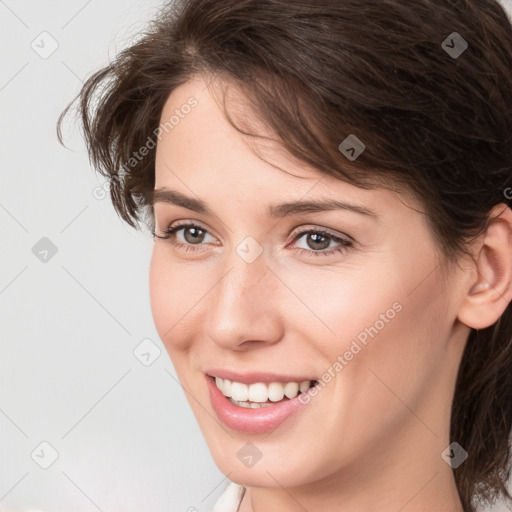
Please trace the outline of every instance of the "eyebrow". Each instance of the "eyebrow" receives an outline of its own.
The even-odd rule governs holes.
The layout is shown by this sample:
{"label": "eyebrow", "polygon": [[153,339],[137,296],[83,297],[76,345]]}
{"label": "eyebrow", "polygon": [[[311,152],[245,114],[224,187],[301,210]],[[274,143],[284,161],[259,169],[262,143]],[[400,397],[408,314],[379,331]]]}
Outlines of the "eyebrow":
{"label": "eyebrow", "polygon": [[[311,213],[336,210],[345,210],[368,216],[378,220],[378,215],[373,211],[363,206],[336,200],[328,199],[320,199],[313,201],[296,201],[269,206],[266,211],[267,216],[271,218],[280,218],[294,215],[302,213]],[[201,214],[215,216],[214,212],[208,207],[204,201],[187,196],[177,191],[164,188],[159,188],[152,191],[152,203],[167,203],[183,207]]]}

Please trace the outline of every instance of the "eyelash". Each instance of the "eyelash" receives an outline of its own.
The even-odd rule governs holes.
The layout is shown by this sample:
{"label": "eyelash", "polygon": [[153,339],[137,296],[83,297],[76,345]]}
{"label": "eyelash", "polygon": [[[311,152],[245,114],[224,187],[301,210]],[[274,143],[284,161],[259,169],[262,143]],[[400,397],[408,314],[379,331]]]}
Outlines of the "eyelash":
{"label": "eyelash", "polygon": [[[307,234],[320,234],[326,236],[340,245],[332,249],[328,250],[317,251],[306,249],[298,249],[301,255],[314,256],[312,257],[329,256],[338,253],[342,253],[352,246],[352,242],[343,238],[334,235],[322,229],[309,229],[297,233],[294,238],[294,242]],[[153,236],[161,239],[168,240],[171,244],[180,249],[184,247],[186,251],[200,251],[203,249],[197,249],[193,247],[194,244],[181,243],[176,241],[174,237],[175,233],[181,229],[190,227],[199,229],[208,233],[210,233],[199,225],[192,223],[182,223],[169,228],[163,232],[163,235],[159,235],[152,231]]]}

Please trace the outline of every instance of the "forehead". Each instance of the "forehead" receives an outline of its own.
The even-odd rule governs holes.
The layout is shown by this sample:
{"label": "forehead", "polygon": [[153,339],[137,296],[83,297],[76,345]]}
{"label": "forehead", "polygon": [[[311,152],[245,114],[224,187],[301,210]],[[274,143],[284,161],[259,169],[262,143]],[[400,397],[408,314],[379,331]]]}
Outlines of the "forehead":
{"label": "forehead", "polygon": [[[155,168],[155,189],[171,189],[189,197],[229,199],[235,202],[263,203],[267,212],[273,211],[271,205],[286,202],[304,202],[320,198],[360,205],[361,210],[374,211],[378,217],[378,210],[389,210],[400,197],[394,192],[383,189],[365,190],[321,172],[298,160],[283,149],[277,142],[243,135],[228,122],[222,109],[222,94],[217,94],[222,87],[209,87],[207,82],[198,75],[174,90],[167,99],[161,114],[160,125],[168,124],[168,131],[163,130],[157,145]],[[246,99],[233,87],[229,87],[225,96],[226,106],[238,125],[240,120],[247,122],[256,133],[271,137],[272,135],[250,110]]]}
{"label": "forehead", "polygon": [[[246,98],[231,84],[214,80],[211,84],[198,75],[178,87],[170,94],[163,108],[160,120],[160,126],[168,125],[168,130],[160,132],[162,136],[157,145],[157,169],[161,170],[161,163],[178,162],[187,162],[190,168],[197,162],[205,171],[226,169],[232,165],[238,167],[240,173],[257,162],[263,167],[264,162],[254,154],[256,150],[259,155],[278,166],[282,164],[292,178],[296,180],[306,180],[315,181],[323,176],[316,170],[306,167],[303,162],[298,161],[275,141],[245,136],[233,127],[226,118],[221,105],[224,100],[227,109],[237,124],[247,126],[263,137],[272,137],[268,127],[258,119],[250,109]],[[192,108],[187,106],[193,104]]]}

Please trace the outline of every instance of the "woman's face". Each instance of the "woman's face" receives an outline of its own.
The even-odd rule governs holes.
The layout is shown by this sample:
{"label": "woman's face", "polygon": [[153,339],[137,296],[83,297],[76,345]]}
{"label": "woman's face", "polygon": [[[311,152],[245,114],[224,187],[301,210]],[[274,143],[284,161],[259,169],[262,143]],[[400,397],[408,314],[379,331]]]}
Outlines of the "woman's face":
{"label": "woman's face", "polygon": [[[156,150],[155,189],[167,189],[204,204],[209,212],[200,212],[163,200],[155,201],[155,231],[159,235],[178,224],[195,224],[176,231],[170,240],[155,238],[150,271],[151,305],[156,328],[167,350],[214,459],[221,471],[238,483],[257,486],[296,486],[338,478],[342,474],[355,478],[390,467],[407,457],[410,468],[442,465],[441,452],[447,446],[450,404],[456,372],[469,328],[457,322],[457,290],[455,273],[443,280],[435,242],[418,202],[384,189],[363,190],[310,169],[279,152],[264,154],[287,173],[259,159],[249,148],[247,139],[229,124],[202,79],[196,78],[177,88],[168,99],[161,117],[162,124],[174,115],[173,128],[164,132]],[[252,373],[275,373],[267,379],[285,383],[290,379],[319,380],[319,390],[282,421],[276,421],[268,407],[257,409],[236,407],[232,423],[225,423],[212,404],[207,375],[226,372],[251,385],[265,379]],[[304,203],[333,200],[357,206],[320,211],[283,208],[269,215],[269,208],[286,203]],[[251,415],[266,414],[261,421],[251,421]],[[224,398],[223,411],[230,407]]]}

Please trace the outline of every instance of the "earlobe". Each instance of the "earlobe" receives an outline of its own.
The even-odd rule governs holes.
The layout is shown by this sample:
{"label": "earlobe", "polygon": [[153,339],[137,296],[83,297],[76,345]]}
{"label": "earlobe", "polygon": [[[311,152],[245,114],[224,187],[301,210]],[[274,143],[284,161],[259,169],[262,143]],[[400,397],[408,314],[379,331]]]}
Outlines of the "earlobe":
{"label": "earlobe", "polygon": [[467,326],[477,329],[483,329],[492,325],[498,320],[512,299],[512,210],[502,202],[491,210],[486,231],[481,235],[482,241],[477,254],[475,254],[476,276],[468,283],[467,290],[460,305],[458,319]]}

